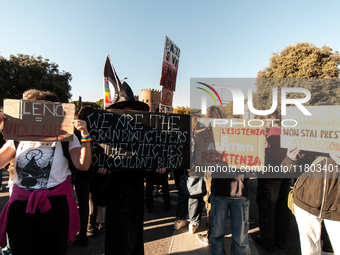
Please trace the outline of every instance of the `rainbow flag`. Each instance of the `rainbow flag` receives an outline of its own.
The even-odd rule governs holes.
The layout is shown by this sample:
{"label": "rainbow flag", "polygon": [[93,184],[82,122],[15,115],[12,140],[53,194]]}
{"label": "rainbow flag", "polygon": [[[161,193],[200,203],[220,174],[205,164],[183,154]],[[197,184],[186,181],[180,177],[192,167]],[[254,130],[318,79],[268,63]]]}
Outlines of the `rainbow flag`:
{"label": "rainbow flag", "polygon": [[110,59],[109,55],[107,55],[107,56],[104,68],[104,103],[103,107],[104,109],[108,107],[110,105],[114,103],[118,100],[121,84],[119,79],[115,71]]}
{"label": "rainbow flag", "polygon": [[105,105],[104,109],[105,108],[109,105],[112,104],[111,97],[110,99],[110,94],[109,81],[105,80],[107,81],[104,81],[104,99]]}

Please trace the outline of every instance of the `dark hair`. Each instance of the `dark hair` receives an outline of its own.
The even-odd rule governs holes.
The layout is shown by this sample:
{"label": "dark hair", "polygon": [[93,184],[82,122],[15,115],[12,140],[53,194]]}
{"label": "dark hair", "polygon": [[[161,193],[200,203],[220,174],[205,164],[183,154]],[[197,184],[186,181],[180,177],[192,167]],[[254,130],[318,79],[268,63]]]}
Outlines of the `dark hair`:
{"label": "dark hair", "polygon": [[85,105],[83,106],[82,106],[78,112],[77,117],[78,119],[82,119],[86,111],[86,110],[93,109],[95,109],[90,105]]}
{"label": "dark hair", "polygon": [[55,93],[48,91],[43,91],[35,89],[29,89],[24,92],[22,98],[25,100],[41,100],[55,102],[60,102],[59,98],[58,97]]}
{"label": "dark hair", "polygon": [[216,106],[211,106],[207,109],[207,113],[205,117],[208,118],[222,118],[220,119],[224,118],[225,114],[224,114],[223,110]]}

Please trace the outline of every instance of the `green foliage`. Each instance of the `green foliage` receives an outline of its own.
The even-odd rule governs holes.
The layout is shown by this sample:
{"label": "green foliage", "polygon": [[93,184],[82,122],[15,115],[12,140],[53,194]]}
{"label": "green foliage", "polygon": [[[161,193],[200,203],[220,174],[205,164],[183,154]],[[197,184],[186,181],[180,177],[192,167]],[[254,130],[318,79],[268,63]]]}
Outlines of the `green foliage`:
{"label": "green foliage", "polygon": [[190,109],[189,107],[185,107],[181,106],[183,107],[177,107],[173,109],[173,113],[184,114],[185,114],[189,115],[190,113]]}
{"label": "green foliage", "polygon": [[[99,109],[102,107],[96,103],[98,103],[99,102],[94,103],[96,102],[92,102],[85,101],[81,102],[82,107],[83,106],[88,105],[92,106],[95,109]],[[75,101],[69,102],[75,104],[76,114],[77,114],[80,109],[79,104],[79,100],[77,101]]]}
{"label": "green foliage", "polygon": [[195,109],[190,109],[190,113],[193,114],[197,114],[195,115],[201,116],[201,109],[199,109],[193,108]]}
{"label": "green foliage", "polygon": [[[269,109],[272,104],[272,87],[278,87],[278,109],[280,112],[281,90],[282,87],[295,87],[306,88],[311,92],[312,98],[306,105],[315,105],[322,102],[331,102],[336,103],[339,97],[339,71],[338,66],[340,62],[340,57],[337,51],[333,52],[331,48],[324,45],[320,49],[311,43],[303,42],[292,46],[288,46],[279,53],[274,53],[269,60],[269,66],[258,72],[257,87],[257,91],[253,96],[253,103],[255,108],[260,110]],[[299,93],[289,93],[286,98],[302,98],[306,95]],[[281,79],[283,78],[300,78],[298,79]]]}
{"label": "green foliage", "polygon": [[11,55],[8,60],[1,56],[0,57],[0,104],[2,105],[4,98],[15,99],[21,99],[23,92],[29,89],[36,89],[54,92],[57,94],[61,102],[68,102],[72,95],[70,92],[71,90],[69,83],[72,79],[72,77],[70,73],[64,71],[60,72],[56,63],[52,62],[48,59],[44,59],[40,56],[36,57],[22,54],[17,54],[17,56]]}
{"label": "green foliage", "polygon": [[333,50],[325,45],[319,48],[312,44],[307,42],[298,43],[294,46],[288,46],[279,53],[274,53],[269,60],[270,62],[269,66],[263,70],[258,72],[258,78],[330,78],[339,77],[339,71],[338,66],[340,62],[340,56],[336,50],[333,54]]}
{"label": "green foliage", "polygon": [[97,101],[96,104],[100,106],[100,108],[104,109],[103,108],[103,105],[104,99],[101,99]]}
{"label": "green foliage", "polygon": [[233,101],[232,101],[228,103],[227,104],[227,105],[223,107],[226,115],[227,116],[229,117],[227,118],[231,118],[233,115]]}
{"label": "green foliage", "polygon": [[[223,107],[225,113],[228,118],[242,118],[242,115],[233,115],[233,101],[232,101],[228,103],[227,104],[227,105]],[[248,99],[247,98],[244,100],[244,104],[247,104]]]}
{"label": "green foliage", "polygon": [[96,103],[98,102],[92,102],[84,101],[83,103],[82,101],[82,106],[89,105],[93,107],[95,109],[99,109],[102,107]]}

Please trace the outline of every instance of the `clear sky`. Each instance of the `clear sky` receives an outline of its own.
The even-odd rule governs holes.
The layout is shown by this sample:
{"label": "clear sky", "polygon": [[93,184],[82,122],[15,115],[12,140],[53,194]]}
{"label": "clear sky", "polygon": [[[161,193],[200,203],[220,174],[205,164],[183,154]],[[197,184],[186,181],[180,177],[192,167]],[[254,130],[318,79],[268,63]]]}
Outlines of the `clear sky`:
{"label": "clear sky", "polygon": [[94,102],[103,98],[103,67],[108,52],[120,80],[127,76],[127,82],[138,96],[143,88],[161,89],[160,82],[165,36],[167,35],[181,50],[176,89],[174,96],[174,106],[190,106],[189,78],[255,78],[258,71],[267,67],[272,53],[279,52],[289,45],[307,41],[319,47],[326,45],[336,51],[340,51],[339,15],[340,1],[289,0],[281,1],[268,0],[264,1],[245,0],[241,1],[222,0],[208,1],[179,0],[165,1],[155,0],[135,1],[97,0],[93,1],[63,0],[55,1],[29,0],[0,0],[0,55],[7,58],[12,54],[40,55],[58,64],[60,69],[71,73],[73,78],[71,82],[73,96],[72,100],[77,100],[80,95],[84,101]]}

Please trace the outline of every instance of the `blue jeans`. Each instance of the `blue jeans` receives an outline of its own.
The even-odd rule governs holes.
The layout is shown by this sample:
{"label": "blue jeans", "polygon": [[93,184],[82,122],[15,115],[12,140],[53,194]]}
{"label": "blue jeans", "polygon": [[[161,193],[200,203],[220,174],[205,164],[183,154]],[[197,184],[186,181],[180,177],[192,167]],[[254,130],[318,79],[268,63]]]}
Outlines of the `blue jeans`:
{"label": "blue jeans", "polygon": [[203,205],[204,207],[203,195],[192,198],[188,197],[185,193],[183,189],[183,185],[184,179],[183,181],[181,176],[179,183],[179,189],[180,187],[178,200],[176,208],[176,219],[179,220],[185,220],[188,213],[188,216],[191,224],[197,226],[195,225],[199,225],[202,215]]}
{"label": "blue jeans", "polygon": [[226,251],[224,249],[224,237],[226,229],[226,223],[228,215],[228,210],[230,210],[230,217],[232,237],[231,254],[233,255],[246,254],[250,254],[249,241],[248,242],[249,219],[249,201],[247,198],[233,199],[218,196],[211,194],[211,213],[210,217],[211,225],[211,233],[209,239],[211,246],[211,255],[226,255]]}

